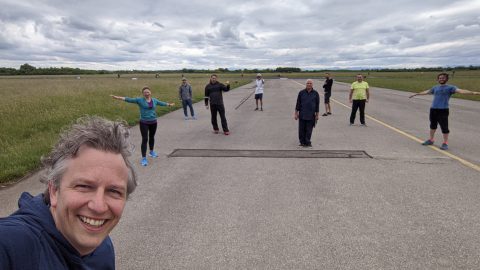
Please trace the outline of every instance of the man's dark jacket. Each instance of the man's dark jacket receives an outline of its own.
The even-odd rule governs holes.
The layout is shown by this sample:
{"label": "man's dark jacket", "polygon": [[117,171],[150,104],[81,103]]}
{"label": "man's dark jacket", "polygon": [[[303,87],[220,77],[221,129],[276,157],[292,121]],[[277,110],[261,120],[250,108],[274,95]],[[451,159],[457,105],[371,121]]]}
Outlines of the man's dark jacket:
{"label": "man's dark jacket", "polygon": [[320,99],[319,95],[317,91],[313,89],[309,92],[305,89],[304,89],[299,92],[297,99],[296,107],[295,110],[299,112],[299,119],[302,120],[315,120],[315,113],[319,113],[319,107]]}
{"label": "man's dark jacket", "polygon": [[225,92],[230,90],[230,86],[228,83],[226,86],[223,84],[218,82],[218,81],[214,83],[215,84],[210,83],[206,85],[205,90],[205,94],[204,98],[205,102],[205,106],[208,106],[209,101],[211,105],[223,105],[223,97],[222,92],[225,91]]}
{"label": "man's dark jacket", "polygon": [[23,192],[19,200],[19,208],[16,212],[9,216],[4,218],[0,218],[0,269],[12,270],[29,269],[50,269],[54,270],[65,269],[115,269],[115,259],[113,245],[109,237],[106,238],[99,247],[90,254],[82,257],[70,244],[57,229],[48,206],[44,201],[43,194],[38,195],[34,197],[28,193]]}

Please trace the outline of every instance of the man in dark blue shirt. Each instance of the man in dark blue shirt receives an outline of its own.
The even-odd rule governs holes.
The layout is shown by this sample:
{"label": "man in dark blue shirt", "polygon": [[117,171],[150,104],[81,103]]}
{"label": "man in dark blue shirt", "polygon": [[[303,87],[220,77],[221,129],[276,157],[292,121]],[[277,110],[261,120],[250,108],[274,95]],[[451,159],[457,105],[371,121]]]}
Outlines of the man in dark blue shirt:
{"label": "man in dark blue shirt", "polygon": [[300,91],[298,95],[297,100],[294,116],[295,120],[299,120],[299,136],[300,146],[307,147],[312,147],[311,140],[312,131],[319,116],[319,105],[320,99],[319,95],[317,91],[313,89],[313,80],[309,79],[306,82],[306,88]]}

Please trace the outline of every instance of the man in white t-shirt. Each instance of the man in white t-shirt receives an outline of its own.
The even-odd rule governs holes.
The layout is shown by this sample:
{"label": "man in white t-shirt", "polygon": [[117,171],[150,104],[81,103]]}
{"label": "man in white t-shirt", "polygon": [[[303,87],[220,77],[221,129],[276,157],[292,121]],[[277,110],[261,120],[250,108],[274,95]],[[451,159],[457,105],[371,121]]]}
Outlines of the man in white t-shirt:
{"label": "man in white t-shirt", "polygon": [[264,79],[263,79],[261,74],[259,72],[256,77],[256,84],[255,95],[256,107],[255,111],[258,111],[259,109],[258,104],[260,100],[260,111],[263,111],[263,101],[264,83]]}

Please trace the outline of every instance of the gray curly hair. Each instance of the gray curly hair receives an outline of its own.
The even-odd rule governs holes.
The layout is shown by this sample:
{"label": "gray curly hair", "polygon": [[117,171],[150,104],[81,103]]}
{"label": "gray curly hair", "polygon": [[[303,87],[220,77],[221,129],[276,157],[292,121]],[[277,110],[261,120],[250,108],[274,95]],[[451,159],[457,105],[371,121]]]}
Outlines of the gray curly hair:
{"label": "gray curly hair", "polygon": [[[42,164],[46,170],[40,181],[46,184],[50,182],[57,188],[59,188],[61,179],[67,168],[68,161],[76,156],[81,146],[87,146],[95,149],[122,155],[124,161],[129,171],[127,185],[127,198],[135,189],[137,185],[137,177],[134,169],[128,158],[132,153],[133,145],[128,141],[129,133],[127,124],[123,121],[111,121],[101,117],[95,116],[86,116],[78,119],[70,128],[63,131],[58,141],[48,156],[42,157]],[[44,193],[44,199],[48,205],[50,202],[50,195],[47,187]]]}

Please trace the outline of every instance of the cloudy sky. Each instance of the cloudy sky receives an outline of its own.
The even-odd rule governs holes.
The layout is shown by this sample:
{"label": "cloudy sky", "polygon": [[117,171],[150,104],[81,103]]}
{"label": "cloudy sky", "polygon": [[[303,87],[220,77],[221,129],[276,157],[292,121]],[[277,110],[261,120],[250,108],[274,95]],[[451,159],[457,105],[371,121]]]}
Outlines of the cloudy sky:
{"label": "cloudy sky", "polygon": [[276,1],[224,0],[138,0],[134,1],[106,0],[0,0],[0,67],[18,67],[25,62],[37,67],[71,67],[114,70],[127,69],[155,70],[191,68],[204,69],[227,68],[231,69],[252,68],[299,67],[303,69],[428,67],[437,66],[480,65],[480,0],[394,0],[280,0]]}

